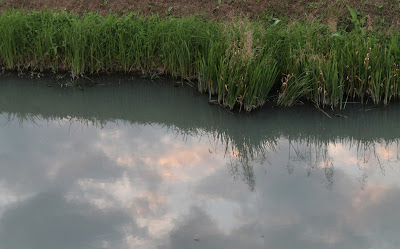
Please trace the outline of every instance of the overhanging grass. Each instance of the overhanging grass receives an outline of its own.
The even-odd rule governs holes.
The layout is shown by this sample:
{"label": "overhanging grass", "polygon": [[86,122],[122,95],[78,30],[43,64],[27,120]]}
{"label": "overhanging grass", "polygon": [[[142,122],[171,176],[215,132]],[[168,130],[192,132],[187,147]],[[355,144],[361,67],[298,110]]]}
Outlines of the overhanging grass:
{"label": "overhanging grass", "polygon": [[129,15],[121,17],[110,15],[105,17],[92,13],[79,16],[71,13],[47,11],[29,13],[18,10],[3,12],[0,16],[0,63],[3,68],[11,70],[54,71],[69,71],[72,77],[103,72],[117,72],[121,73],[138,72],[149,75],[163,73],[184,79],[197,82],[199,91],[209,93],[211,99],[215,96],[220,104],[230,109],[237,108],[249,111],[263,105],[269,98],[280,106],[289,106],[301,99],[314,102],[317,106],[337,108],[344,108],[347,102],[355,100],[363,102],[371,101],[376,104],[387,104],[390,100],[399,98],[400,42],[400,35],[398,31],[393,31],[388,34],[369,32],[359,28],[349,33],[341,32],[333,33],[325,26],[318,24],[297,23],[285,26],[279,23],[275,25],[239,20],[235,22],[223,23],[195,18],[174,18],[144,17]]}

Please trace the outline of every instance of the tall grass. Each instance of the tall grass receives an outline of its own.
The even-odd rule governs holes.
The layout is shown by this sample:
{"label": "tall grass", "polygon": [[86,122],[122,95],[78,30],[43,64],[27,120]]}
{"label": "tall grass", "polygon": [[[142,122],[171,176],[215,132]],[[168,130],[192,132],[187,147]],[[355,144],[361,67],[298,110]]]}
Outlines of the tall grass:
{"label": "tall grass", "polygon": [[400,32],[394,30],[388,34],[368,31],[357,25],[357,29],[349,33],[342,31],[333,33],[325,26],[317,23],[269,24],[240,20],[224,23],[191,17],[177,18],[143,17],[131,14],[120,17],[115,15],[101,16],[92,12],[81,16],[71,13],[50,11],[26,12],[19,10],[6,11],[0,15],[0,63],[3,68],[11,70],[56,71],[69,71],[72,77],[103,72],[109,73],[116,72],[122,73],[137,72],[148,75],[157,74],[167,74],[183,80],[196,81],[199,91],[209,93],[211,99],[228,108],[250,111],[261,106],[269,99],[280,106],[289,106],[300,100],[312,101],[319,107],[344,108],[348,101],[372,102],[376,104],[386,104],[399,97],[400,43]]}
{"label": "tall grass", "polygon": [[[301,24],[295,27],[289,27],[286,32],[287,40],[287,50],[290,51],[285,61],[287,74],[300,76],[305,73],[309,81],[300,91],[303,91],[302,98],[309,100],[320,106],[330,106],[334,108],[343,108],[348,100],[356,100],[363,103],[370,101],[376,104],[387,104],[392,99],[399,99],[399,80],[398,76],[400,57],[400,47],[399,32],[394,30],[387,34],[356,29],[352,32],[331,33],[326,26]],[[295,80],[291,87],[298,87],[301,81]]]}

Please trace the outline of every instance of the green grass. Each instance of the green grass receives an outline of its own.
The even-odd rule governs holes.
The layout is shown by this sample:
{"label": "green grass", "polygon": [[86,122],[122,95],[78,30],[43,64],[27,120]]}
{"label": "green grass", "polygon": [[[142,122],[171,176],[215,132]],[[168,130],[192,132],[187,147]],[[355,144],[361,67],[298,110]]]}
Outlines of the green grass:
{"label": "green grass", "polygon": [[268,100],[280,106],[290,106],[300,100],[310,101],[319,107],[344,108],[348,101],[372,102],[376,104],[386,104],[399,97],[400,43],[400,32],[393,30],[388,33],[367,30],[354,12],[352,17],[355,28],[350,32],[341,31],[331,32],[326,25],[315,23],[293,23],[289,25],[278,22],[272,23],[238,20],[227,23],[212,21],[193,17],[177,18],[143,17],[131,14],[120,17],[114,15],[102,16],[92,13],[80,15],[63,12],[44,11],[40,12],[25,12],[20,10],[6,11],[0,15],[0,64],[6,70],[48,71],[55,72],[68,70],[73,78],[86,74],[105,73],[124,73],[139,72],[145,75],[166,74],[184,80],[196,82],[200,92],[206,92],[220,104],[228,108],[250,111],[261,106]]}

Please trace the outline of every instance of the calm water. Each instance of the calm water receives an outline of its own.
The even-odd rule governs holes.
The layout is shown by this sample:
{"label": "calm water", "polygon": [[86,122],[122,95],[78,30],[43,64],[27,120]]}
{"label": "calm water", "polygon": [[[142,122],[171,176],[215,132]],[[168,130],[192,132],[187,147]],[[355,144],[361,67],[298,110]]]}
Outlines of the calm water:
{"label": "calm water", "polygon": [[341,116],[332,114],[332,120],[316,109],[305,106],[283,109],[265,108],[251,114],[232,114],[217,106],[207,104],[207,96],[199,96],[190,88],[177,88],[166,82],[115,80],[120,85],[95,87],[84,89],[48,87],[48,80],[24,80],[7,77],[0,80],[0,249],[93,249],[154,248],[177,249],[203,248],[220,249],[266,248],[270,249],[373,248],[400,248],[400,147],[400,105],[393,105],[389,108],[349,107]]}

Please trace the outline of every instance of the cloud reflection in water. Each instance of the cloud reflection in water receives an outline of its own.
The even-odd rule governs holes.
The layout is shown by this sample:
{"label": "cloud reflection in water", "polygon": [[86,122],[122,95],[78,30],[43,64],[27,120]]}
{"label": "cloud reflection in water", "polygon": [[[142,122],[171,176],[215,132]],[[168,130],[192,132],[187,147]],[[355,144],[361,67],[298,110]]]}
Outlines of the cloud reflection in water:
{"label": "cloud reflection in water", "polygon": [[[183,107],[170,101],[172,95],[178,101],[186,96],[168,92],[168,98],[158,97],[153,101],[164,101],[160,109],[150,108],[152,115],[130,107],[117,113],[119,107],[136,105],[133,91],[97,88],[96,98],[101,99],[116,90],[109,112],[89,113],[94,108],[76,108],[92,102],[91,91],[78,92],[70,96],[58,95],[56,113],[47,108],[48,104],[38,105],[41,111],[35,115],[21,107],[17,112],[2,110],[0,133],[0,249],[107,248],[238,248],[400,248],[400,215],[397,209],[400,205],[398,141],[395,134],[387,134],[386,130],[393,130],[399,122],[379,122],[362,126],[365,121],[322,121],[320,116],[299,118],[297,114],[261,113],[249,117],[232,115],[198,106]],[[178,110],[174,118],[164,114],[163,107]],[[7,91],[0,91],[0,109],[4,106]],[[153,100],[141,98],[150,105]],[[199,114],[193,115],[191,110],[199,110]],[[388,128],[379,130],[379,123]]]}

